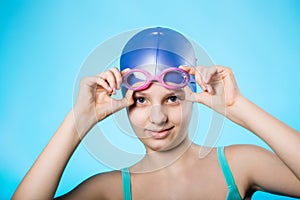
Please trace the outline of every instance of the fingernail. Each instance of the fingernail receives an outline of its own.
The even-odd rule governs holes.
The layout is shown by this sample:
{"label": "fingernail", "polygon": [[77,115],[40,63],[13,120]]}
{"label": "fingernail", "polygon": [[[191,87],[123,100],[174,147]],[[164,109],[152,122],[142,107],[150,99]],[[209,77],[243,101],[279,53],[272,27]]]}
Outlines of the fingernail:
{"label": "fingernail", "polygon": [[208,77],[204,77],[204,82],[207,83],[208,83],[209,79],[208,81]]}
{"label": "fingernail", "polygon": [[209,93],[212,93],[212,90],[211,86],[208,86],[207,89]]}

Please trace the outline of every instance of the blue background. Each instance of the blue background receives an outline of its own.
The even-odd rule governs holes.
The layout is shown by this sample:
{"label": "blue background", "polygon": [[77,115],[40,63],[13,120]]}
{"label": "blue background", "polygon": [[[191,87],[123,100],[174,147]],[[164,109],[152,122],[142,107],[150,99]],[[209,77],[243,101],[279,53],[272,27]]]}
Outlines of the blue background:
{"label": "blue background", "polygon": [[[300,1],[292,1],[178,1],[174,0],[164,1],[159,0],[145,1],[91,1],[79,2],[63,0],[43,1],[8,1],[0,1],[0,110],[0,199],[9,199],[20,181],[51,137],[72,106],[72,98],[75,79],[82,63],[92,50],[100,43],[121,32],[141,27],[156,26],[164,26],[174,28],[192,38],[204,47],[216,64],[233,67],[241,92],[264,109],[296,129],[300,130],[299,116],[300,110],[300,89],[299,82],[300,66]],[[98,162],[80,145],[68,165],[61,181],[57,194],[63,194],[91,175],[109,169]],[[247,131],[226,120],[222,136],[219,141],[218,145],[228,145],[238,143],[248,143],[255,144],[268,148],[264,143]],[[258,192],[253,199],[291,199]]]}

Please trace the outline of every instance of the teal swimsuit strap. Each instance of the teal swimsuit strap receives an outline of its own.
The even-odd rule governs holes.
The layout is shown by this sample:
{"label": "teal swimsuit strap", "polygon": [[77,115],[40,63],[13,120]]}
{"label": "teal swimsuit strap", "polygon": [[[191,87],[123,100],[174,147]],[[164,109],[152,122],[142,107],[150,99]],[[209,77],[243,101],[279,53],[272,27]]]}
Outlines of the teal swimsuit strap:
{"label": "teal swimsuit strap", "polygon": [[124,200],[131,200],[131,188],[130,173],[128,168],[124,168],[122,171],[122,182],[123,188]]}
{"label": "teal swimsuit strap", "polygon": [[221,166],[222,171],[224,175],[228,188],[227,200],[240,200],[242,199],[240,195],[237,187],[234,181],[234,179],[229,166],[226,159],[224,151],[224,147],[218,147],[217,149],[218,159]]}
{"label": "teal swimsuit strap", "polygon": [[[226,181],[228,188],[227,200],[242,200],[236,185],[232,174],[226,159],[224,151],[224,147],[218,147],[217,149],[218,159]],[[130,173],[128,168],[124,168],[122,171],[122,181],[124,197],[124,200],[131,200],[131,188]]]}

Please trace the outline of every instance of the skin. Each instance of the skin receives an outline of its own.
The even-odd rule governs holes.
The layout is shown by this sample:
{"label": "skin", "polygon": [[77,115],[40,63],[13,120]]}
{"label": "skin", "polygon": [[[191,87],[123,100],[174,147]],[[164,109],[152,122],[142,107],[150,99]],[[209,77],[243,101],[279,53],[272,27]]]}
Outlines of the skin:
{"label": "skin", "polygon": [[[250,199],[254,191],[261,190],[288,196],[300,197],[300,161],[298,153],[300,149],[300,134],[296,131],[264,111],[241,94],[237,86],[232,70],[226,67],[220,66],[191,68],[187,66],[180,67],[193,75],[204,92],[194,93],[187,87],[177,91],[168,90],[156,83],[152,84],[148,89],[138,92],[128,91],[125,97],[120,100],[113,100],[110,95],[120,88],[123,75],[115,68],[92,77],[88,77],[82,80],[79,95],[76,103],[41,154],[21,182],[12,199],[53,199],[63,172],[67,163],[80,141],[97,122],[101,121],[111,114],[123,108],[128,107],[128,114],[133,128],[144,144],[148,153],[142,161],[131,167],[129,171],[152,171],[147,173],[131,173],[132,199],[225,199],[228,191],[224,177],[219,165],[215,148],[205,157],[199,160],[199,149],[204,148],[190,142],[187,137],[187,128],[192,107],[192,102],[201,103],[222,114],[234,122],[244,127],[263,140],[273,149],[274,153],[253,145],[234,145],[225,148],[225,154],[240,194],[243,199]],[[88,179],[79,185],[73,190],[57,199],[123,199],[121,172],[115,171],[96,175]],[[174,112],[180,114],[174,116]],[[150,169],[160,169],[155,171]]]}

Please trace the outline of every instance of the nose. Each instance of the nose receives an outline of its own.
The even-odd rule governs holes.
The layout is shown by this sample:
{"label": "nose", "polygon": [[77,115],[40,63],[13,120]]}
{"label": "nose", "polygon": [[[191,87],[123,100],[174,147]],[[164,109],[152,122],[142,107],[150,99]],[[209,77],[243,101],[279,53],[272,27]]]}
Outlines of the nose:
{"label": "nose", "polygon": [[157,125],[162,126],[166,123],[167,120],[167,116],[165,112],[163,107],[160,105],[153,105],[151,108],[150,114],[149,119],[150,117],[150,122],[153,124]]}

